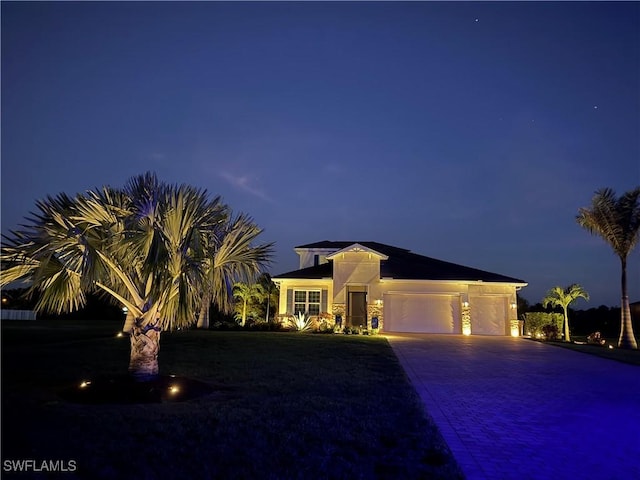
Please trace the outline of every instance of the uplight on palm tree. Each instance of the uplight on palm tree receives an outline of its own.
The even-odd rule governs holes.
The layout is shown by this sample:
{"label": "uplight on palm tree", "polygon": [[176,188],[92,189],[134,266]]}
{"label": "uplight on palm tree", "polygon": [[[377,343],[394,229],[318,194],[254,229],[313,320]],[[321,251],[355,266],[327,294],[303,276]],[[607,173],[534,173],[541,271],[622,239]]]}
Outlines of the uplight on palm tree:
{"label": "uplight on palm tree", "polygon": [[565,341],[569,342],[571,341],[570,336],[568,316],[568,309],[569,305],[579,298],[584,298],[585,300],[589,300],[589,295],[579,284],[573,284],[565,288],[558,286],[556,286],[549,290],[542,302],[543,307],[552,306],[557,306],[562,307],[564,315],[564,323]]}
{"label": "uplight on palm tree", "polygon": [[[160,332],[192,325],[206,292],[224,308],[228,304],[229,286],[236,280],[235,275],[247,271],[258,271],[269,260],[271,245],[250,246],[260,230],[246,217],[232,220],[228,207],[217,197],[209,199],[205,191],[186,185],[170,185],[159,182],[153,173],[133,177],[122,189],[106,187],[72,197],[62,194],[37,202],[39,213],[33,215],[23,230],[13,232],[1,252],[2,270],[0,287],[16,281],[29,281],[31,291],[41,292],[35,310],[59,313],[77,310],[85,305],[87,292],[103,291],[129,312],[126,328],[131,340],[129,372],[140,381],[157,377]],[[221,263],[225,265],[212,283],[210,271]]]}
{"label": "uplight on palm tree", "polygon": [[271,304],[277,305],[279,298],[279,288],[273,281],[268,273],[262,273],[257,281],[257,296],[259,301],[265,303],[265,322],[269,322]]}
{"label": "uplight on palm tree", "polygon": [[238,282],[233,285],[233,298],[239,301],[236,305],[236,315],[242,326],[246,325],[248,314],[248,310],[250,303],[254,300],[258,299],[259,294],[257,284],[251,283]]}
{"label": "uplight on palm tree", "polygon": [[621,328],[618,346],[622,348],[638,349],[634,335],[629,304],[627,284],[627,260],[630,253],[638,242],[640,231],[640,186],[618,197],[612,189],[606,188],[596,191],[590,207],[580,208],[576,219],[579,225],[585,228],[591,233],[602,237],[611,247],[620,260],[621,264],[621,289],[622,293],[621,306]]}

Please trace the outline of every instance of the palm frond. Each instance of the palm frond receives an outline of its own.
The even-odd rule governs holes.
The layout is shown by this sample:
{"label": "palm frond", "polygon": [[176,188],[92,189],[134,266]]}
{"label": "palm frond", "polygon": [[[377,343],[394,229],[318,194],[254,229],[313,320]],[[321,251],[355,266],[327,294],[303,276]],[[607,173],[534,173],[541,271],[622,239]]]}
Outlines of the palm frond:
{"label": "palm frond", "polygon": [[572,284],[565,288],[559,286],[555,286],[550,289],[542,300],[542,304],[545,309],[548,306],[567,308],[570,304],[579,298],[584,298],[585,300],[589,300],[589,295],[580,284]]}
{"label": "palm frond", "polygon": [[250,218],[244,215],[240,215],[227,225],[225,229],[218,234],[218,246],[213,255],[210,276],[211,285],[213,292],[213,300],[223,312],[230,312],[232,307],[230,286],[239,281],[248,281],[254,279],[266,265],[270,262],[273,244],[265,244],[253,246],[252,243],[262,231]]}
{"label": "palm frond", "polygon": [[628,192],[618,199],[614,191],[608,187],[596,191],[590,207],[580,208],[576,219],[579,225],[586,229],[591,233],[602,237],[620,258],[626,258],[637,243],[640,229],[640,187]]}
{"label": "palm frond", "polygon": [[252,246],[261,231],[248,216],[242,215],[232,219],[229,208],[217,197],[209,200],[205,190],[183,185],[170,185],[160,182],[152,172],[132,178],[122,189],[104,187],[73,197],[62,194],[37,202],[37,212],[32,214],[23,228],[11,234],[3,244],[0,259],[2,270],[0,286],[25,278],[31,281],[33,289],[43,292],[38,307],[58,313],[79,308],[84,304],[88,292],[98,289],[124,305],[140,319],[159,323],[164,330],[192,324],[202,302],[209,297],[225,309],[231,305],[230,294],[232,284],[239,279],[252,278],[269,262],[272,248],[270,244]]}

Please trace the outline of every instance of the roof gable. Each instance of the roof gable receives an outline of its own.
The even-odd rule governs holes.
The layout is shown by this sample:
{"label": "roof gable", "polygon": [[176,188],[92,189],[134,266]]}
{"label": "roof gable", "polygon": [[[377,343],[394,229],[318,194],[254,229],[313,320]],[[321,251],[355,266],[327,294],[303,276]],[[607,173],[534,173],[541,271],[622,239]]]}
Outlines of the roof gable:
{"label": "roof gable", "polygon": [[382,260],[386,260],[390,257],[373,249],[356,242],[351,245],[341,249],[331,254],[326,257],[328,260],[332,260],[342,253],[353,252],[363,252],[368,253],[374,255],[378,257]]}

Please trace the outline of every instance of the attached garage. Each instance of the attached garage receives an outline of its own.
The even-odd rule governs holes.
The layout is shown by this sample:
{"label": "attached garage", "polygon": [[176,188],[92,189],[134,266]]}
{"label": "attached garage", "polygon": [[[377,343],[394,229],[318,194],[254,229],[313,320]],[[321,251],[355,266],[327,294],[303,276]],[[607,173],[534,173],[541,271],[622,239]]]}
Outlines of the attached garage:
{"label": "attached garage", "polygon": [[507,319],[507,297],[497,295],[493,296],[479,296],[470,298],[471,314],[471,334],[492,335],[506,335],[509,333],[507,329],[508,324]]}
{"label": "attached garage", "polygon": [[402,293],[390,293],[384,295],[384,308],[385,330],[391,332],[440,333],[461,333],[460,310],[460,301],[459,296],[449,295]]}

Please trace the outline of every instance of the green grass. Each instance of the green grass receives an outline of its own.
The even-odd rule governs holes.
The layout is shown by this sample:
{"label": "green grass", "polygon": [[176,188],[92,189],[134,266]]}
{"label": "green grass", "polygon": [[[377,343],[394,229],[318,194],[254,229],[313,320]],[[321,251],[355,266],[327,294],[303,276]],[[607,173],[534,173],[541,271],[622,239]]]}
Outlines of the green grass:
{"label": "green grass", "polygon": [[162,374],[173,374],[205,382],[214,387],[213,393],[184,402],[123,405],[104,404],[92,405],[68,403],[58,394],[66,388],[100,375],[117,375],[127,371],[129,348],[128,338],[114,337],[120,325],[108,322],[2,322],[2,431],[3,459],[74,460],[77,465],[76,478],[102,478],[345,479],[414,479],[463,478],[453,458],[408,380],[384,337],[282,333],[186,331],[162,334],[160,366]]}
{"label": "green grass", "polygon": [[[597,356],[633,365],[640,365],[640,350],[619,349],[615,347],[616,343],[615,339],[612,343],[614,345],[614,349],[608,348],[608,343],[604,346],[585,344],[580,344],[565,342],[547,342],[548,344],[568,349],[575,351]],[[578,337],[572,336],[572,341],[586,341],[586,337]]]}

